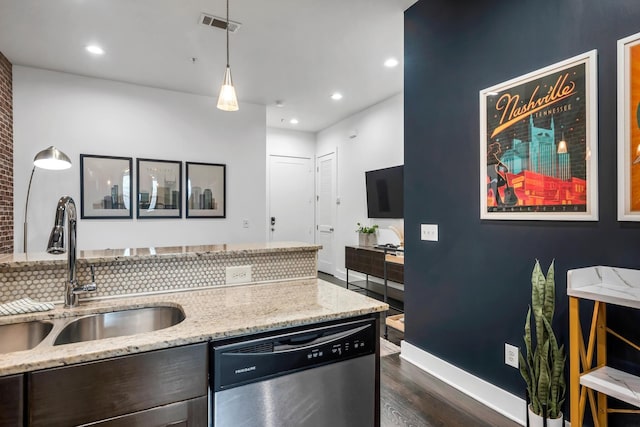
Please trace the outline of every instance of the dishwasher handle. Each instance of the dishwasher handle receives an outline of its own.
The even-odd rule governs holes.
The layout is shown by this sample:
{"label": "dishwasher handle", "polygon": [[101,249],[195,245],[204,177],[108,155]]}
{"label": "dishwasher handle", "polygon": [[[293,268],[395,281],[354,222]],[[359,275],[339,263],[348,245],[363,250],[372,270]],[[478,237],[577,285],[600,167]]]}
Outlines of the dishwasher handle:
{"label": "dishwasher handle", "polygon": [[359,327],[327,335],[317,334],[309,334],[304,337],[294,338],[283,340],[281,344],[274,345],[273,353],[283,353],[307,349],[315,347],[321,344],[325,344],[340,340],[344,338],[358,333],[368,328],[372,327],[370,323]]}

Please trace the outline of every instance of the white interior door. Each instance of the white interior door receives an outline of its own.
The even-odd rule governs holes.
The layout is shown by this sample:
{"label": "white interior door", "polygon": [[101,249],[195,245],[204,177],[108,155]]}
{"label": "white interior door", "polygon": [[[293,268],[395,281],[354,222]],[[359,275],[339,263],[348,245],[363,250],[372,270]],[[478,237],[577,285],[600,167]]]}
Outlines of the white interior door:
{"label": "white interior door", "polygon": [[312,158],[304,158],[270,155],[269,160],[269,212],[270,222],[269,229],[270,241],[292,241],[314,243],[314,208],[313,201],[314,195]]}
{"label": "white interior door", "polygon": [[322,248],[318,254],[318,270],[328,274],[335,275],[334,256],[334,229],[336,214],[336,168],[335,153],[331,153],[317,158],[317,181],[316,204],[316,243],[322,245]]}

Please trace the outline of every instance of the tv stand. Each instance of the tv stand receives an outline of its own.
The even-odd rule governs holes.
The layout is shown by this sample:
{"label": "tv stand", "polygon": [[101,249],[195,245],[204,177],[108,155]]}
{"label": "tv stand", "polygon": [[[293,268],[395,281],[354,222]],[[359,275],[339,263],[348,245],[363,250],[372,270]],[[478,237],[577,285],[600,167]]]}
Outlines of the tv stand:
{"label": "tv stand", "polygon": [[[365,246],[345,246],[346,285],[348,290],[350,285],[363,289],[370,290],[369,283],[369,276],[377,277],[384,280],[383,289],[383,301],[389,304],[389,290],[388,281],[404,284],[404,257],[397,255],[404,252],[397,249],[387,248],[381,248]],[[389,305],[395,310],[401,312],[401,315],[391,316],[386,317],[385,326],[385,339],[387,335],[387,326],[391,326],[404,332],[404,315],[402,309]],[[354,284],[349,281],[349,272],[350,270],[359,272],[365,274],[366,283],[364,287]]]}

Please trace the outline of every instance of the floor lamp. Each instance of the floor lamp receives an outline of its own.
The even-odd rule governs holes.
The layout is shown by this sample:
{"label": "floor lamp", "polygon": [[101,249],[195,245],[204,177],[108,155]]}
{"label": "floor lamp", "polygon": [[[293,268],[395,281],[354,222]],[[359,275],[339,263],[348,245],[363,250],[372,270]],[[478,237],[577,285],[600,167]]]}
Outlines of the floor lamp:
{"label": "floor lamp", "polygon": [[28,208],[30,192],[33,176],[36,168],[40,168],[50,170],[62,170],[70,168],[72,164],[70,159],[66,154],[52,146],[51,146],[36,154],[33,163],[33,167],[30,178],[26,198],[25,209],[24,226],[23,243],[24,253],[27,253],[28,243],[27,245],[28,213]]}

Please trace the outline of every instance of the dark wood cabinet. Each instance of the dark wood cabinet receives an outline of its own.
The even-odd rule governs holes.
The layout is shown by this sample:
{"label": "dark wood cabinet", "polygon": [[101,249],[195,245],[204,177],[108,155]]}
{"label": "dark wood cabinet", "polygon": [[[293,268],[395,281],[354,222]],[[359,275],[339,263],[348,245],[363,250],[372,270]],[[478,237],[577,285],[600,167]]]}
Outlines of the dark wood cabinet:
{"label": "dark wood cabinet", "polygon": [[100,427],[129,427],[133,426],[156,427],[181,427],[206,426],[208,422],[207,416],[208,400],[206,395],[198,398],[192,399],[126,415],[91,424],[91,426]]}
{"label": "dark wood cabinet", "polygon": [[0,427],[14,427],[23,425],[24,401],[23,395],[24,385],[24,378],[23,374],[0,377]]}
{"label": "dark wood cabinet", "polygon": [[[28,422],[30,426],[79,425],[110,419],[108,423],[100,424],[109,426],[126,425],[162,426],[169,425],[207,426],[207,344],[203,343],[130,355],[111,359],[37,371],[28,374],[27,398],[28,402]],[[186,402],[182,405],[171,405],[178,402]]]}
{"label": "dark wood cabinet", "polygon": [[[386,282],[391,281],[404,284],[404,256],[397,256],[397,251],[380,249],[372,247],[352,246],[345,246],[345,262],[347,289],[351,285],[383,295],[383,301],[389,303],[391,309],[397,312],[403,313],[404,291],[390,286]],[[404,314],[385,317],[385,330],[384,337],[387,338],[388,325],[403,332],[404,332]],[[366,280],[364,284],[355,284],[350,282],[349,275],[350,270],[366,274]],[[369,280],[369,275],[385,280],[382,285]],[[391,305],[394,300],[396,305]]]}
{"label": "dark wood cabinet", "polygon": [[[355,271],[376,277],[384,279],[385,257],[385,250],[369,247],[363,247],[347,246],[345,249],[345,269]],[[404,268],[403,264],[393,263],[387,263],[387,279],[394,282],[400,283],[404,283]]]}

